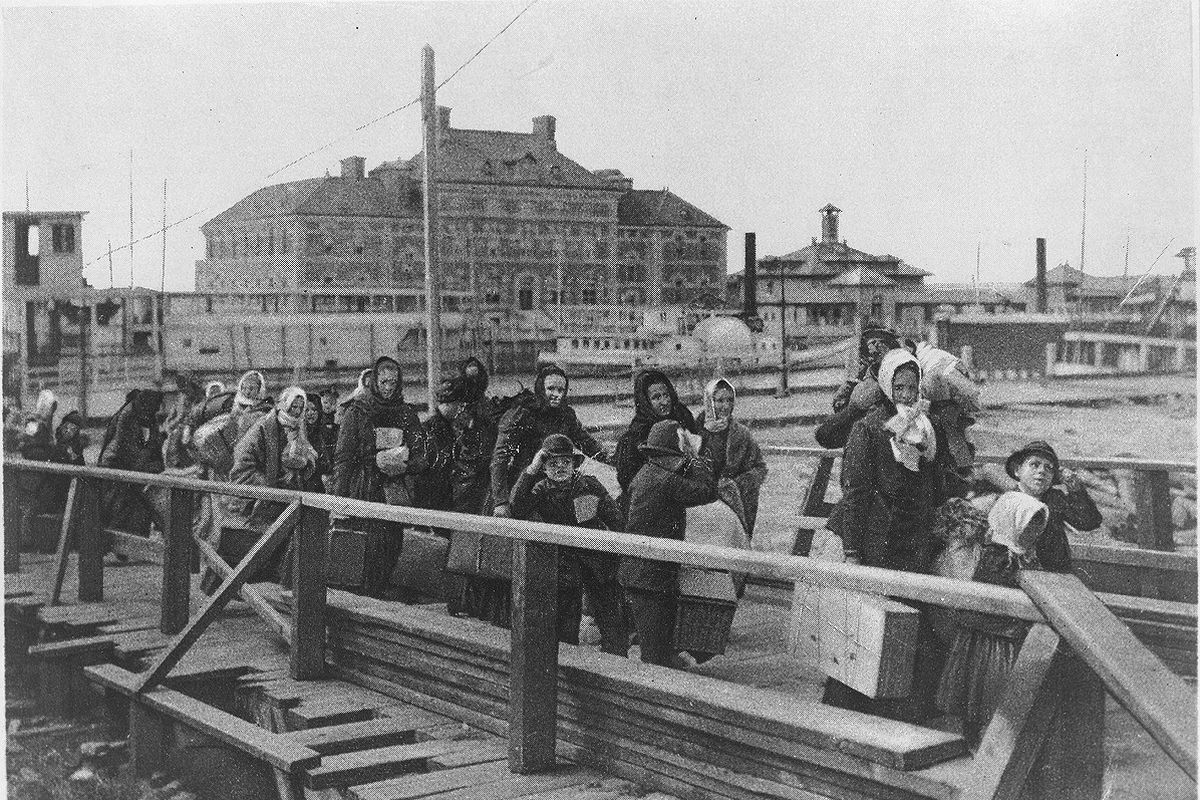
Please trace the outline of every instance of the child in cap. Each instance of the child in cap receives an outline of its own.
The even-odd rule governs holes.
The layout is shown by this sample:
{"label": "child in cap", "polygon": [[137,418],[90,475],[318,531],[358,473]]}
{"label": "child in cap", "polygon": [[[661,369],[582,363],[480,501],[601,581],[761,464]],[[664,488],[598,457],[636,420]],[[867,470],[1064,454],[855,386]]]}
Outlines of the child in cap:
{"label": "child in cap", "polygon": [[[1006,473],[1017,482],[1017,490],[1043,502],[1048,507],[1048,519],[1045,532],[1037,541],[1037,556],[1043,570],[1057,572],[1069,572],[1071,567],[1070,548],[1063,523],[1081,531],[1097,530],[1103,520],[1100,513],[1079,479],[1071,470],[1060,469],[1058,457],[1053,447],[1045,441],[1036,440],[1015,451],[1006,461]],[[1053,487],[1061,482],[1065,490]]]}
{"label": "child in cap", "polygon": [[[517,519],[539,519],[548,523],[620,531],[624,526],[617,505],[597,478],[579,472],[584,457],[564,434],[547,435],[529,466],[522,470],[510,494],[510,513]],[[616,581],[617,556],[578,548],[565,547],[560,550],[557,621],[558,641],[578,645],[582,612],[581,590],[587,591],[593,603],[603,652],[623,656],[627,654],[628,636],[622,612],[622,596]]]}
{"label": "child in cap", "polygon": [[[1024,621],[972,611],[961,611],[958,618],[959,629],[952,645],[938,690],[937,706],[947,713],[963,717],[963,736],[971,748],[977,747],[982,733],[998,704],[1030,624]],[[988,530],[973,581],[1016,588],[1017,572],[1022,569],[1040,569],[1036,553],[1038,543],[1045,532],[1050,512],[1045,503],[1021,491],[1009,491],[1000,496],[988,515]]]}

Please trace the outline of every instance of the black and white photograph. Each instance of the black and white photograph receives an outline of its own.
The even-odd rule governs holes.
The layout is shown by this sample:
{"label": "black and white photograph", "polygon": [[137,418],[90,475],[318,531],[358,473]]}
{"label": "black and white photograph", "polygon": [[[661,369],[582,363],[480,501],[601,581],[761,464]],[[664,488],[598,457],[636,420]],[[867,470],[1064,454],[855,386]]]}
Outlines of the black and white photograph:
{"label": "black and white photograph", "polygon": [[0,1],[5,791],[12,800],[1180,800],[1197,795],[1197,413],[1196,246],[1200,233],[1200,0],[759,0],[427,0],[296,2]]}

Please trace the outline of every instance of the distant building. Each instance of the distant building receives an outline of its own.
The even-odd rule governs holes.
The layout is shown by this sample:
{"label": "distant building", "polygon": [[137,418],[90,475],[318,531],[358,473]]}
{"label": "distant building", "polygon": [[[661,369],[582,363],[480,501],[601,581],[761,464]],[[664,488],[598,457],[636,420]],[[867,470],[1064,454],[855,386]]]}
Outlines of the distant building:
{"label": "distant building", "polygon": [[57,352],[61,344],[62,324],[54,299],[77,292],[85,285],[82,278],[82,211],[53,211],[15,212],[5,211],[3,215],[3,243],[4,349],[7,354],[21,352],[35,356],[40,352]]}
{"label": "distant building", "polygon": [[[786,335],[790,345],[846,337],[855,330],[856,321],[869,317],[891,325],[911,336],[921,336],[938,311],[955,311],[977,303],[987,311],[1023,309],[1025,303],[1004,290],[953,285],[926,285],[924,279],[932,273],[910,265],[895,255],[873,255],[849,246],[844,238],[839,239],[839,209],[830,203],[821,209],[821,239],[813,238],[810,245],[782,256],[757,259],[756,298],[765,333],[778,338],[781,332],[781,317],[786,318]],[[744,296],[743,272],[729,277],[729,297]]]}
{"label": "distant building", "polygon": [[[555,117],[535,117],[530,133],[451,128],[450,109],[441,107],[437,129],[441,283],[445,311],[470,311],[469,323],[486,341],[507,340],[508,347],[527,342],[530,357],[556,334],[606,322],[636,324],[647,305],[721,301],[726,261],[726,225],[667,190],[637,190],[618,169],[589,170],[557,150]],[[340,174],[262,188],[202,225],[207,257],[197,263],[196,288],[213,299],[196,300],[198,314],[248,311],[339,312],[418,312],[424,305],[423,156],[383,163],[368,173],[362,157],[343,158]],[[424,334],[414,329],[415,345]]]}

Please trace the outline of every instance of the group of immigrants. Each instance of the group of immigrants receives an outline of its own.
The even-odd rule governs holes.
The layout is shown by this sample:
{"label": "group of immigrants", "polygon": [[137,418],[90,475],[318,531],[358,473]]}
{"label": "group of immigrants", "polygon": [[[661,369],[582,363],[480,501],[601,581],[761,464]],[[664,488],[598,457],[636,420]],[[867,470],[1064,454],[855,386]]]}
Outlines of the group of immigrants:
{"label": "group of immigrants", "polygon": [[[633,377],[633,418],[610,452],[585,429],[568,400],[570,377],[557,365],[542,366],[532,387],[506,399],[488,395],[489,371],[474,357],[439,383],[435,406],[423,422],[404,397],[401,364],[386,355],[377,359],[346,400],[333,386],[316,395],[293,385],[271,399],[263,374],[249,370],[231,387],[181,381],[180,401],[167,413],[160,390],[134,390],[106,426],[97,463],[103,467],[153,473],[165,471],[239,484],[328,493],[372,502],[529,520],[685,540],[689,508],[721,503],[733,512],[747,544],[753,533],[767,464],[750,428],[737,419],[735,386],[721,377],[705,386],[702,411],[693,416],[664,372],[643,369]],[[988,506],[970,498],[974,450],[966,433],[980,407],[978,388],[952,354],[902,338],[881,325],[867,324],[859,344],[859,372],[835,393],[832,412],[815,431],[819,445],[843,449],[840,498],[827,523],[840,560],[864,565],[1014,586],[1019,569],[1070,570],[1066,526],[1093,531],[1102,520],[1086,491],[1045,441],[1032,442],[1011,454],[1005,468],[1015,485]],[[949,713],[963,718],[966,739],[975,745],[996,704],[1028,626],[1020,621],[968,611],[954,615],[922,606],[913,692],[901,700],[872,699],[830,678],[823,697],[828,704],[914,722]],[[602,651],[625,657],[636,643],[642,662],[686,669],[713,656],[675,646],[678,564],[574,548],[560,548],[557,615],[559,641],[578,645],[583,617],[594,619]],[[447,593],[449,612],[507,626],[511,616],[511,539],[447,530]],[[55,429],[56,398],[44,390],[33,413],[5,440],[29,459],[82,464],[86,442],[78,413],[67,414]],[[334,520],[365,533],[368,545],[359,592],[384,599],[408,599],[392,577],[403,550],[403,525],[381,520]],[[283,509],[279,503],[197,494],[193,532],[220,550],[221,529],[235,526],[263,532]],[[134,484],[108,482],[101,499],[102,525],[146,535],[159,519],[153,492]],[[63,505],[64,482],[48,478],[22,487],[32,509]],[[291,558],[280,557],[271,578],[288,584]],[[211,592],[221,580],[209,572],[201,586]]]}

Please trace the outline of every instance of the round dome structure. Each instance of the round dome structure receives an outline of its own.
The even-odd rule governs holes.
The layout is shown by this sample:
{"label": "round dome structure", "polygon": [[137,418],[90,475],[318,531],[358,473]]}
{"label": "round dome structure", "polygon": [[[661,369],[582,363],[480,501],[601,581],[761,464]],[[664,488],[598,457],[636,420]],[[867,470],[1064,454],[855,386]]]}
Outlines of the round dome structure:
{"label": "round dome structure", "polygon": [[754,355],[754,336],[745,322],[737,318],[724,316],[711,316],[697,323],[692,335],[703,342],[706,354],[710,356],[735,358],[750,357]]}

